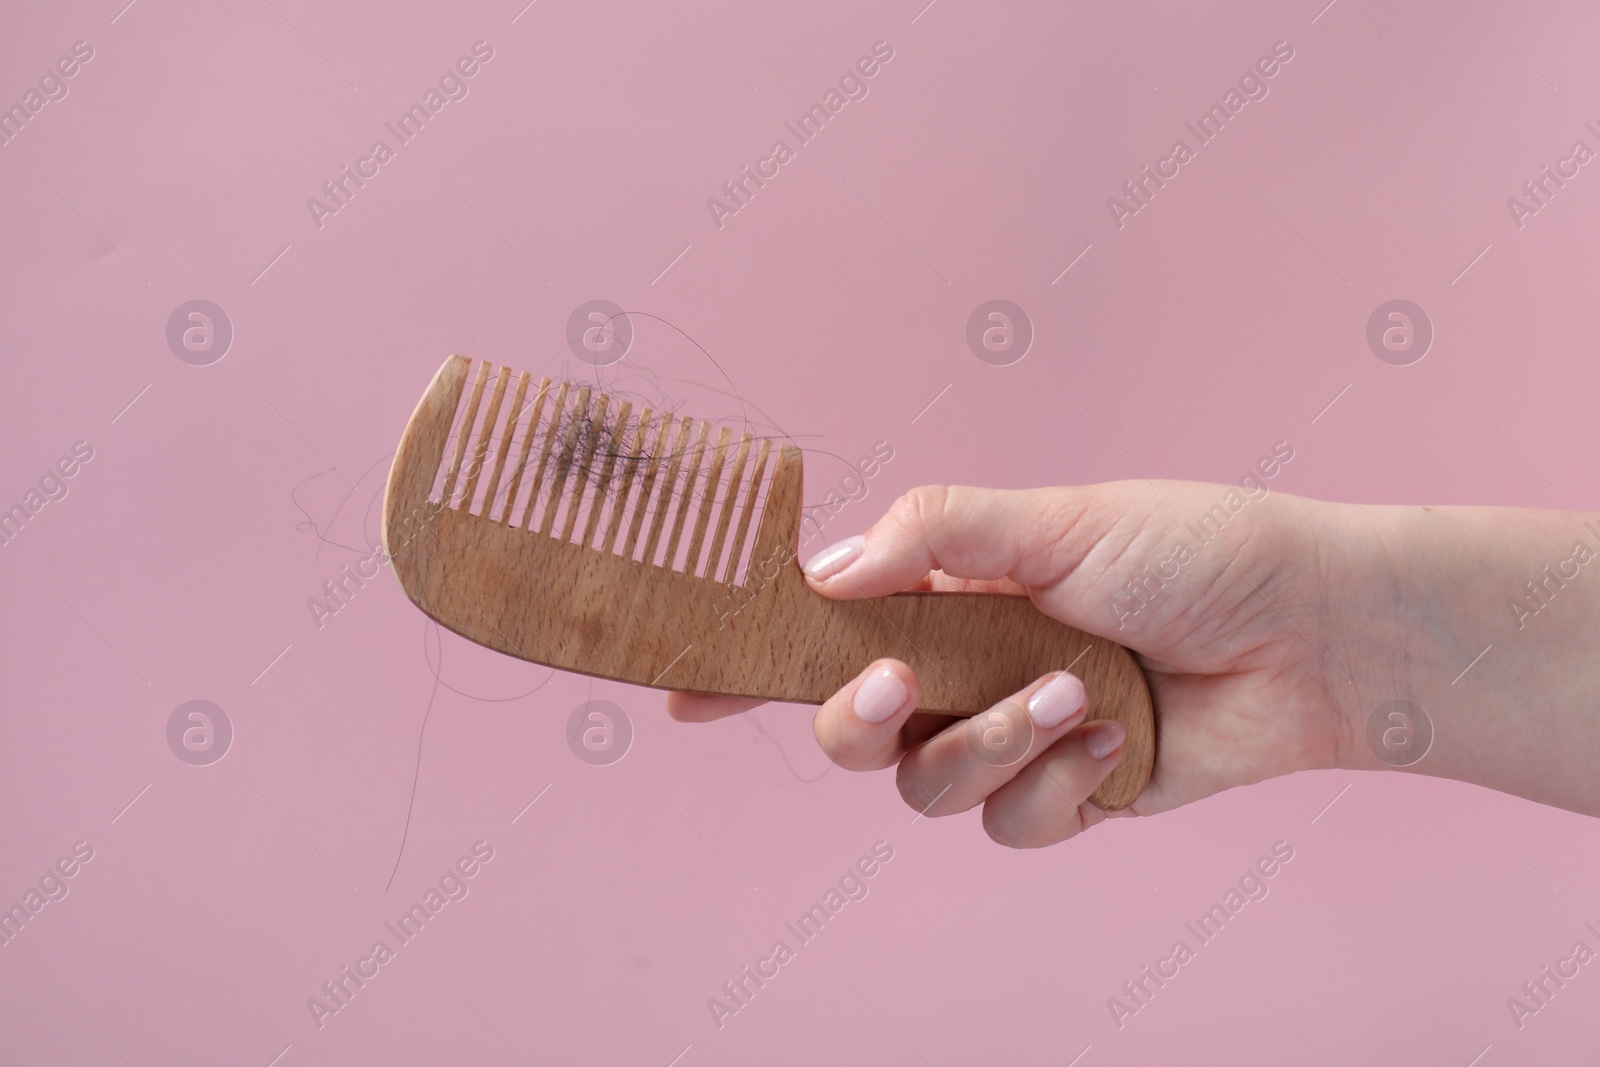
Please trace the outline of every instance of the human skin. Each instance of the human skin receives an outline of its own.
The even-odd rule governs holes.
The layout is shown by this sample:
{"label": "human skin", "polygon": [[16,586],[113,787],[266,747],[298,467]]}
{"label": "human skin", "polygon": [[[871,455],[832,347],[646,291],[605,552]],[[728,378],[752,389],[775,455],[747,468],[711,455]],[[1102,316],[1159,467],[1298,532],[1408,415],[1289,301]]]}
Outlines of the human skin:
{"label": "human skin", "polygon": [[[1082,688],[1069,679],[1053,687],[1044,710],[1066,718],[1046,727],[1035,713],[1035,737],[1026,757],[1004,768],[977,759],[957,720],[915,711],[920,690],[915,674],[900,660],[876,660],[822,705],[814,719],[815,736],[830,759],[850,770],[898,767],[897,784],[908,805],[935,818],[983,806],[983,827],[999,844],[1036,848],[1065,840],[1109,816],[1153,815],[1227,789],[1307,769],[1397,770],[1462,780],[1591,815],[1600,815],[1600,641],[1600,559],[1590,563],[1600,539],[1596,513],[1494,507],[1350,505],[1207,483],[1130,481],[1086,486],[1016,490],[928,486],[904,494],[867,532],[824,549],[806,564],[807,581],[821,595],[850,600],[909,590],[978,590],[1027,596],[1045,614],[1133,649],[1147,677],[1156,711],[1158,756],[1147,788],[1124,812],[1106,813],[1086,800],[1122,756],[1123,730],[1111,721],[1082,722]],[[1391,699],[1420,705],[1433,725],[1433,742],[1419,762],[1398,769],[1381,760],[1368,741],[1368,720]],[[708,721],[748,710],[759,701],[672,692],[668,712],[680,721]],[[1193,525],[1231,492],[1247,499],[1210,541],[1200,541]],[[1051,672],[1010,699],[1024,705],[1060,673]],[[1193,558],[1157,569],[1182,541]]]}

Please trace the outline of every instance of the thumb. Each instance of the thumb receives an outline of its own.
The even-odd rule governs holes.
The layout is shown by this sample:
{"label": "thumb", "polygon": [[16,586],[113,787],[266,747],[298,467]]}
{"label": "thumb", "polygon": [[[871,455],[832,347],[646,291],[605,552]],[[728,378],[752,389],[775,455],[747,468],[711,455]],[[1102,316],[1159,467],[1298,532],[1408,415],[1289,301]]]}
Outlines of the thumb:
{"label": "thumb", "polygon": [[935,569],[962,580],[1010,580],[1029,588],[1053,587],[1067,577],[1097,548],[1118,552],[1150,526],[1162,497],[1146,482],[1119,482],[1081,487],[1008,490],[953,486],[923,486],[903,494],[865,534],[836,543],[810,558],[803,571],[815,591],[841,600],[883,596],[917,586]]}
{"label": "thumb", "polygon": [[[1165,587],[1176,574],[1157,574],[1162,564],[1184,567],[1184,581],[1224,569],[1246,539],[1243,523],[1229,521],[1227,508],[1206,509],[1219,498],[1246,501],[1239,488],[1180,481],[1150,482],[1140,480],[1073,487],[1003,490],[955,486],[923,486],[906,493],[863,535],[842,541],[818,553],[803,567],[810,586],[820,594],[842,600],[883,596],[915,587],[929,588],[928,573],[934,569],[958,579],[1016,582],[1041,609],[1072,626],[1124,640],[1148,629],[1166,611],[1142,611],[1155,586]],[[1188,564],[1203,543],[1227,544],[1231,550],[1205,552],[1197,567]],[[1189,588],[1203,588],[1210,583],[1198,579]],[[1183,555],[1174,563],[1173,554],[1181,544]]]}

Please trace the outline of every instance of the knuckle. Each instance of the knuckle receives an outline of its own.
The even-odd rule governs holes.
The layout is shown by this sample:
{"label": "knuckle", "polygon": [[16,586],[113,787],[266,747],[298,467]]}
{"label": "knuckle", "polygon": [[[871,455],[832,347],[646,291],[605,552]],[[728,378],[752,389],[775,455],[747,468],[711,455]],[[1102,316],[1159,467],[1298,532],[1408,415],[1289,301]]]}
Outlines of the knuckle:
{"label": "knuckle", "polygon": [[898,498],[891,508],[888,516],[893,523],[908,533],[926,539],[942,526],[950,491],[948,487],[940,485],[925,485],[911,489]]}

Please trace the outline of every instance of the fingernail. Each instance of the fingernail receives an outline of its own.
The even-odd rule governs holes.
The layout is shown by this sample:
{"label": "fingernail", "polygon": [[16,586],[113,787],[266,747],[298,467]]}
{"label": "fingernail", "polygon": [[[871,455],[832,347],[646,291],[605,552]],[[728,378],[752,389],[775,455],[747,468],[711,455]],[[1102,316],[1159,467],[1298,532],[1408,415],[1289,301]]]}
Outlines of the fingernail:
{"label": "fingernail", "polygon": [[895,714],[905,702],[907,695],[906,687],[890,668],[882,667],[869,674],[857,688],[853,698],[852,705],[855,715],[864,722],[874,724],[884,722]]}
{"label": "fingernail", "polygon": [[1089,732],[1084,744],[1089,754],[1096,759],[1103,759],[1120,747],[1125,739],[1126,731],[1121,724],[1113,720],[1106,720],[1095,724]]}
{"label": "fingernail", "polygon": [[814,580],[821,581],[833,576],[846,568],[860,556],[864,548],[864,535],[856,535],[823,549],[804,564],[803,570],[807,576]]}
{"label": "fingernail", "polygon": [[1027,702],[1027,710],[1035,725],[1041,728],[1048,729],[1058,726],[1084,709],[1086,694],[1082,681],[1072,674],[1063,672],[1035,693]]}

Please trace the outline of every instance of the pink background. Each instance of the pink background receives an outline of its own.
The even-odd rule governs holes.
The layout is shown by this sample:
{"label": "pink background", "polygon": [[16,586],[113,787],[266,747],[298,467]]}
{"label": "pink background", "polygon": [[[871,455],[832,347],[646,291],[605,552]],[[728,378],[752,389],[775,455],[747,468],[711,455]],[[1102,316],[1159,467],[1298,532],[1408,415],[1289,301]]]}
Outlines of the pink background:
{"label": "pink background", "polygon": [[[0,954],[0,1060],[8,1064],[861,1063],[1567,1064],[1593,1061],[1600,980],[1589,967],[1520,1031],[1504,1002],[1600,919],[1600,822],[1475,788],[1398,774],[1302,773],[1033,853],[998,848],[970,815],[914,822],[888,776],[828,772],[801,706],[691,728],[668,721],[660,692],[547,673],[435,632],[384,575],[319,631],[306,605],[373,534],[386,462],[421,390],[450,351],[543,373],[583,370],[564,348],[567,315],[594,297],[672,321],[714,357],[739,392],[808,449],[808,502],[882,438],[897,454],[827,533],[858,533],[900,492],[924,481],[1019,486],[1151,476],[1233,481],[1278,439],[1297,451],[1273,487],[1328,499],[1593,507],[1598,178],[1584,171],[1519,231],[1504,203],[1600,119],[1599,15],[1584,4],[1477,1],[1175,4],[734,2],[314,4],[301,0],[7,5],[0,15],[0,104],[20,99],[57,58],[87,39],[95,56],[0,154],[1,505],[16,503],[80,439],[95,456],[0,554],[6,625],[0,656],[0,903],[10,905],[80,839],[95,856]],[[1119,231],[1104,203],[1280,39],[1296,54],[1225,132]],[[1296,850],[1271,887],[1119,1031],[1105,1004],[1280,839]],[[705,202],[880,39],[895,55],[820,136],[719,231]],[[305,203],[478,40],[495,49],[469,88],[319,230]],[[870,887],[720,1030],[705,1005],[880,839],[895,850]],[[495,858],[320,1031],[305,1004],[480,839]],[[1380,363],[1363,340],[1372,309],[1396,297],[1420,303],[1437,330],[1428,356],[1407,368]],[[637,735],[620,763],[586,766],[565,744],[566,717],[591,695],[623,706]],[[996,296],[1024,307],[1038,336],[1020,363],[993,368],[966,348],[967,315]],[[641,316],[629,363],[687,387],[722,383],[709,359],[677,332]],[[167,348],[167,316],[196,297],[222,306],[236,335],[220,362],[192,367]],[[167,718],[193,698],[221,705],[236,733],[222,761],[191,767],[167,748]]]}

